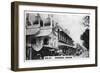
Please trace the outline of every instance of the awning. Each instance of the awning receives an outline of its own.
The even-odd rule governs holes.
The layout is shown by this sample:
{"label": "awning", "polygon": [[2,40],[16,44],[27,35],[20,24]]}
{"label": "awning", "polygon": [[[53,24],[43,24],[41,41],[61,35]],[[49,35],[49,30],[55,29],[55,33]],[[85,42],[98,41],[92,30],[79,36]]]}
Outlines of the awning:
{"label": "awning", "polygon": [[41,29],[38,34],[34,35],[38,37],[39,36],[45,36],[49,35],[52,31],[52,29]]}
{"label": "awning", "polygon": [[37,34],[40,30],[39,28],[33,29],[31,28],[26,30],[26,35],[33,35]]}

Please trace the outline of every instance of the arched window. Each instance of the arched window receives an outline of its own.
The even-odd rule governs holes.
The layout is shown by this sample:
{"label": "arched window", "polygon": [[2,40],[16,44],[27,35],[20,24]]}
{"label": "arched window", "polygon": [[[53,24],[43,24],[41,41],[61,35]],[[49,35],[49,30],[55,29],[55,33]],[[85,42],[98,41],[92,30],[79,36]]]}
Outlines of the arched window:
{"label": "arched window", "polygon": [[51,24],[49,16],[47,19],[46,17],[46,20],[44,24],[44,26],[50,26]]}
{"label": "arched window", "polygon": [[35,16],[35,21],[33,21],[33,25],[35,25],[39,24],[39,16]]}
{"label": "arched window", "polygon": [[38,13],[36,17],[35,15],[35,21],[33,21],[33,25],[41,25],[39,26],[43,27],[43,21]]}

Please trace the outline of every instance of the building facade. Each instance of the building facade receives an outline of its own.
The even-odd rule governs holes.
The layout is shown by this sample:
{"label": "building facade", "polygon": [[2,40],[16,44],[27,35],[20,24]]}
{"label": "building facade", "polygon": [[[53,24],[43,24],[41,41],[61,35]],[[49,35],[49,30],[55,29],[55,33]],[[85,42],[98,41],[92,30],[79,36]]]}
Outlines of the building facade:
{"label": "building facade", "polygon": [[[36,52],[40,52],[43,48],[43,47],[48,50],[48,52],[48,53],[47,52],[47,51],[43,53],[46,53],[47,53],[46,55],[43,56],[53,56],[64,55],[70,55],[70,53],[72,54],[71,50],[72,51],[73,51],[74,41],[72,39],[62,27],[60,27],[60,25],[54,20],[52,15],[48,14],[47,18],[43,19],[42,18],[40,14],[36,14],[36,15],[32,17],[34,17],[34,21],[32,22],[31,23],[29,19],[30,15],[28,13],[26,16],[26,45],[27,43],[26,48],[26,59],[29,60],[33,58],[30,56],[34,56],[32,55],[32,51],[31,46]],[[41,58],[41,56],[39,55],[37,55],[37,57]],[[42,56],[44,55],[42,53]],[[36,58],[34,59],[39,59],[37,58]]]}

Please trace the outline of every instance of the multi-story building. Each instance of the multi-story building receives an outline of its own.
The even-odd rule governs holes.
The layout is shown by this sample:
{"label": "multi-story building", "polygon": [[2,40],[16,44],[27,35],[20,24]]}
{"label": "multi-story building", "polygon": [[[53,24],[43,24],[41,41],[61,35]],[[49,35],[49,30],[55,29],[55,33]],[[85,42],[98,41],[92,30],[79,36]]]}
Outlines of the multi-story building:
{"label": "multi-story building", "polygon": [[[32,48],[33,47],[36,51],[40,51],[42,48],[43,47],[49,47],[46,49],[50,49],[49,52],[50,50],[52,55],[53,55],[52,51],[53,52],[60,49],[61,51],[62,49],[62,54],[66,53],[64,54],[67,55],[71,55],[66,52],[68,51],[70,51],[68,50],[73,49],[74,43],[73,43],[74,41],[72,39],[65,30],[61,27],[60,26],[56,21],[55,23],[55,21],[52,16],[53,15],[48,15],[48,17],[44,19],[41,18],[40,14],[38,14],[35,16],[34,17],[35,19],[33,23],[30,23],[29,18],[29,16],[31,15],[27,14],[26,21],[26,42],[29,46],[29,44],[31,45],[33,44]],[[28,53],[27,56],[29,55]]]}

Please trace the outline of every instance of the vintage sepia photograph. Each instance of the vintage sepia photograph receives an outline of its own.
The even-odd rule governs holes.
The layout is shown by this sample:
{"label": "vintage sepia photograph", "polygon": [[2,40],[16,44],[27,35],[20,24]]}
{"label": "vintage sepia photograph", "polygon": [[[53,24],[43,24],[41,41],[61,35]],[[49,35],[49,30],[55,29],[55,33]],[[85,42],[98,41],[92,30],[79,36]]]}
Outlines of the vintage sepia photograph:
{"label": "vintage sepia photograph", "polygon": [[65,59],[82,58],[89,58],[89,37],[90,23],[89,25],[90,19],[90,14],[88,13],[76,13],[68,12],[63,13],[55,12],[50,13],[44,12],[39,12],[29,11],[25,11],[25,39],[26,41],[25,60],[36,60],[56,59]]}

